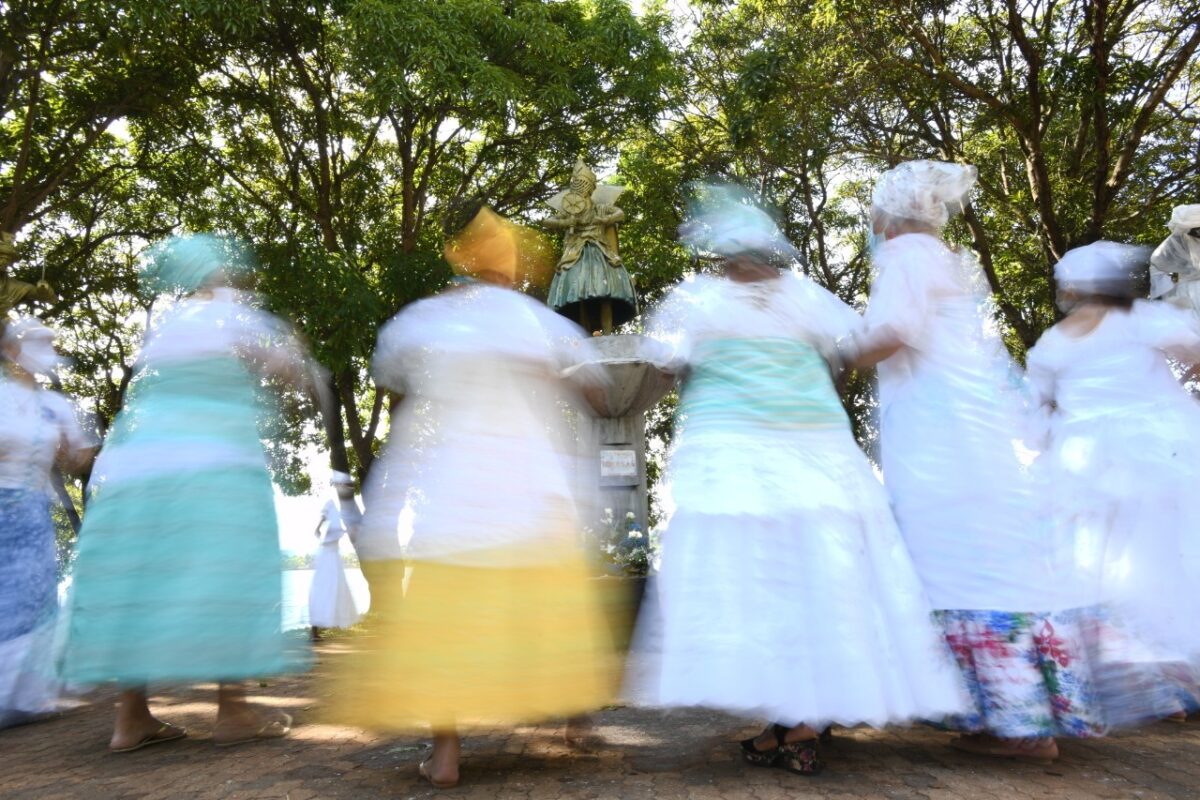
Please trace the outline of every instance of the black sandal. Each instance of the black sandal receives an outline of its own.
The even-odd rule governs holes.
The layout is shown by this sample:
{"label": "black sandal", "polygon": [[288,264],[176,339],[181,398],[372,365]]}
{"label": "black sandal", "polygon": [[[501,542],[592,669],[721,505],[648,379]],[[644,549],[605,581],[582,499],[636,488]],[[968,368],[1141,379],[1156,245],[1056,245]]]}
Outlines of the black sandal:
{"label": "black sandal", "polygon": [[784,725],[775,724],[770,727],[776,740],[776,746],[768,750],[759,750],[755,743],[758,736],[743,740],[740,743],[744,760],[751,765],[763,767],[774,767],[780,758],[780,746],[788,729]]}

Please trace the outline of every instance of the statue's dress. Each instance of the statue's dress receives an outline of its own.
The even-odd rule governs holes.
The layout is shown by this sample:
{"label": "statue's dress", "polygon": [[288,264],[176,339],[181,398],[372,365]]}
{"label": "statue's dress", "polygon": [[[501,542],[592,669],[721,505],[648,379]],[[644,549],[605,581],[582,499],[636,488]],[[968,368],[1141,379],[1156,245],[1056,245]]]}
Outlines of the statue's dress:
{"label": "statue's dress", "polygon": [[186,298],[148,331],[125,406],[114,423],[94,470],[89,503],[79,539],[69,610],[69,630],[63,675],[78,684],[115,680],[124,685],[241,679],[283,673],[303,665],[306,659],[289,649],[282,631],[281,553],[272,486],[260,437],[260,424],[269,412],[260,397],[261,380],[250,364],[257,359],[301,359],[273,317],[250,306],[231,290],[218,290],[211,299]]}
{"label": "statue's dress", "polygon": [[589,345],[581,330],[541,304],[515,291],[472,283],[410,305],[381,330],[372,368],[379,384],[405,396],[394,415],[386,448],[373,468],[365,492],[366,511],[356,544],[373,592],[370,635],[338,671],[330,710],[338,719],[375,729],[396,730],[502,724],[579,713],[602,706],[615,693],[615,655],[596,580],[591,582],[581,545],[581,513],[572,473],[576,449],[563,417],[564,390],[559,374]]}
{"label": "statue's dress", "polygon": [[[557,269],[551,283],[547,304],[569,318],[578,319],[581,304],[587,306],[591,325],[598,325],[600,321],[596,310],[600,301],[612,301],[613,325],[620,325],[634,318],[638,312],[636,294],[631,277],[621,263],[620,257],[609,240],[605,224],[596,221],[579,229],[574,236],[569,236]],[[611,206],[598,206],[593,209],[593,214],[602,218],[615,212]]]}
{"label": "statue's dress", "polygon": [[788,724],[883,724],[914,719],[935,719],[961,710],[966,699],[948,651],[929,620],[931,608],[895,524],[882,486],[855,440],[831,378],[828,361],[836,356],[838,340],[856,330],[862,321],[853,310],[806,278],[788,273],[775,280],[746,283],[702,276],[676,287],[652,319],[651,331],[674,351],[672,367],[685,370],[668,473],[674,510],[664,534],[661,568],[650,604],[642,609],[632,685],[633,699],[653,705],[713,707]]}

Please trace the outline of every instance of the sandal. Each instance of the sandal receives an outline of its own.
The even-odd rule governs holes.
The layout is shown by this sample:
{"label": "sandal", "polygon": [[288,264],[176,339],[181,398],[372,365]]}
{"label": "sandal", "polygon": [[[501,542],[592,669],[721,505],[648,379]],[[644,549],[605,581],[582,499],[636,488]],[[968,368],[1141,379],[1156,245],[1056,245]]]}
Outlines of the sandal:
{"label": "sandal", "polygon": [[186,737],[188,732],[184,728],[167,723],[160,723],[159,728],[144,737],[134,745],[120,748],[110,748],[111,753],[130,753],[156,744],[178,740]]}
{"label": "sandal", "polygon": [[783,742],[787,731],[786,726],[775,724],[770,726],[776,741],[776,746],[768,750],[759,750],[756,745],[757,736],[742,740],[740,744],[744,760],[751,765],[762,767],[774,767],[779,759],[779,743]]}
{"label": "sandal", "polygon": [[820,756],[819,747],[819,737],[789,743],[784,743],[778,748],[779,754],[778,766],[786,771],[805,776],[815,776],[823,770],[825,765]]}
{"label": "sandal", "polygon": [[251,734],[228,740],[219,740],[214,730],[214,744],[218,747],[228,747],[263,740],[281,738],[287,735],[291,730],[293,719],[290,715],[283,712],[263,719],[259,727]]}

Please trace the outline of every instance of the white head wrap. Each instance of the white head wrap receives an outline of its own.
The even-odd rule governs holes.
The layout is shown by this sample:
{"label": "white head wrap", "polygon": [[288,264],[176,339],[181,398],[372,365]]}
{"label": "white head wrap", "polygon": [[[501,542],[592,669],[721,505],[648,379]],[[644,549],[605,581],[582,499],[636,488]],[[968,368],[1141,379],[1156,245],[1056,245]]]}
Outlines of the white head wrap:
{"label": "white head wrap", "polygon": [[27,338],[36,338],[53,339],[54,333],[37,318],[32,316],[17,316],[0,322],[3,327],[0,331],[0,343],[6,344],[11,343],[18,343]]}
{"label": "white head wrap", "polygon": [[726,257],[754,253],[772,262],[789,261],[797,256],[797,250],[784,236],[773,218],[765,211],[756,205],[748,193],[739,187],[706,184],[698,186],[699,198],[695,203],[688,218],[679,228],[681,241],[699,250]]}
{"label": "white head wrap", "polygon": [[0,334],[0,345],[16,344],[18,351],[15,362],[31,373],[46,375],[52,374],[64,364],[65,360],[57,354],[53,343],[55,333],[34,316],[20,316],[0,321],[4,325]]}
{"label": "white head wrap", "polygon": [[1119,297],[1135,297],[1139,275],[1151,253],[1148,247],[1105,241],[1098,241],[1091,244],[1069,250],[1055,266],[1055,279],[1060,291],[1068,291],[1083,295],[1101,295]]}
{"label": "white head wrap", "polygon": [[354,486],[354,480],[352,476],[345,472],[334,470],[331,477],[331,484],[334,486]]}
{"label": "white head wrap", "polygon": [[1185,234],[1191,230],[1200,227],[1200,204],[1191,204],[1175,206],[1167,226],[1172,233]]}
{"label": "white head wrap", "polygon": [[917,160],[902,163],[882,174],[876,181],[872,196],[873,208],[891,217],[918,221],[938,229],[945,225],[952,214],[961,211],[965,197],[977,180],[977,170],[975,166],[928,160]]}
{"label": "white head wrap", "polygon": [[1163,297],[1176,292],[1176,285],[1170,276],[1179,275],[1181,281],[1200,280],[1200,238],[1190,232],[1200,228],[1200,204],[1175,206],[1167,226],[1171,233],[1155,250],[1151,258],[1151,297]]}

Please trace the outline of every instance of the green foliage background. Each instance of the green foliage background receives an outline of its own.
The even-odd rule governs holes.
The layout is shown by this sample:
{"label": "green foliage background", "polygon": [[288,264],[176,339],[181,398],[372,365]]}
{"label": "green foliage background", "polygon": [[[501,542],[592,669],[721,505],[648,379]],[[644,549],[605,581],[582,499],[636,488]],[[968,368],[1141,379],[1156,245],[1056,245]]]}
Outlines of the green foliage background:
{"label": "green foliage background", "polygon": [[[692,181],[738,180],[770,207],[803,254],[802,269],[848,302],[862,305],[871,275],[862,243],[872,175],[905,158],[965,160],[980,167],[979,190],[949,235],[979,252],[1014,352],[1018,357],[1054,319],[1051,270],[1065,250],[1101,238],[1156,243],[1173,204],[1200,201],[1200,0],[976,0],[904,3],[874,0],[706,0],[640,3],[636,11],[622,0],[251,0],[60,0],[16,0],[0,7],[0,231],[16,234],[22,254],[14,275],[54,282],[62,299],[39,312],[60,329],[75,366],[64,382],[106,425],[120,407],[153,300],[138,293],[135,268],[147,244],[172,232],[215,229],[252,242],[262,263],[258,287],[272,309],[293,320],[331,375],[338,410],[318,424],[305,401],[284,402],[290,420],[271,455],[285,488],[300,492],[308,481],[294,455],[309,441],[328,447],[333,466],[366,474],[385,432],[389,398],[372,384],[367,369],[378,326],[407,303],[442,288],[450,273],[441,258],[441,215],[462,197],[481,196],[509,216],[537,222],[579,156],[626,186],[622,252],[649,304],[698,264],[674,239]],[[849,376],[844,397],[865,444],[873,438],[869,376]],[[661,441],[671,436],[665,407],[651,421]]]}

